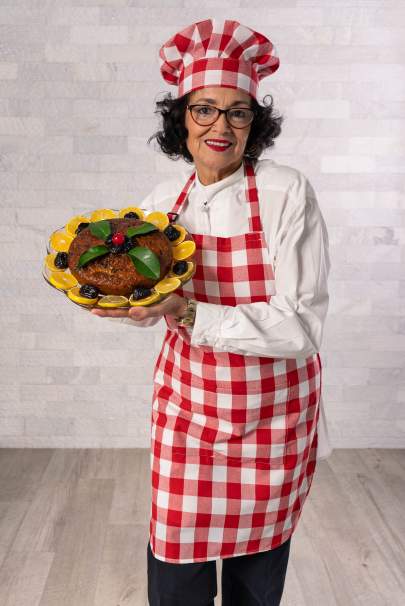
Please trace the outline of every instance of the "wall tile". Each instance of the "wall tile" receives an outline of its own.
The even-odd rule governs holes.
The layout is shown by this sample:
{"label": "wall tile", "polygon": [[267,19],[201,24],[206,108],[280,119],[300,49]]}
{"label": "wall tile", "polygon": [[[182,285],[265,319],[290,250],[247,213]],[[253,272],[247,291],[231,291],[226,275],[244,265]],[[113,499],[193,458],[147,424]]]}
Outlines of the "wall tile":
{"label": "wall tile", "polygon": [[147,139],[159,128],[154,104],[170,89],[160,77],[158,55],[159,46],[178,29],[210,14],[217,18],[233,17],[270,36],[281,58],[280,70],[262,82],[260,95],[272,94],[275,108],[285,117],[280,138],[266,156],[304,171],[312,182],[329,232],[331,257],[330,304],[321,351],[324,363],[324,400],[334,447],[405,447],[405,216],[404,177],[405,7],[396,0],[275,0],[269,5],[260,0],[205,1],[191,0],[66,0],[63,4],[46,0],[0,0],[0,247],[2,283],[0,365],[0,446],[17,448],[80,447],[107,448],[149,446],[153,369],[165,332],[164,321],[146,329],[97,318],[71,304],[43,280],[40,272],[49,232],[76,214],[104,207],[118,208],[136,203],[150,191],[152,177],[156,183],[184,167],[167,159]]}

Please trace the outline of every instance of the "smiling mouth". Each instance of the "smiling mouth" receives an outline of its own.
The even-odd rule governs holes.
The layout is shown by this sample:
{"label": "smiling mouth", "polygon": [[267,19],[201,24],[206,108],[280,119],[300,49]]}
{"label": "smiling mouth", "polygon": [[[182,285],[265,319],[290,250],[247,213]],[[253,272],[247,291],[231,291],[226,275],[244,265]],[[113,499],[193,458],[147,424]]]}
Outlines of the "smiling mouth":
{"label": "smiling mouth", "polygon": [[209,140],[205,140],[205,142],[209,148],[213,149],[216,151],[224,151],[229,148],[232,144],[231,142],[225,141],[214,140],[208,139]]}

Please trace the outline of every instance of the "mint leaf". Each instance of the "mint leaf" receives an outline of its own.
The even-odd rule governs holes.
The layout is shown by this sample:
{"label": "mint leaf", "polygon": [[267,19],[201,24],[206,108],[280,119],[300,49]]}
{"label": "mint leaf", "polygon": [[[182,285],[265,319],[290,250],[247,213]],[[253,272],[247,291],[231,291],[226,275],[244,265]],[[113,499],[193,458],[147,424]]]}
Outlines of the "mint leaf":
{"label": "mint leaf", "polygon": [[144,247],[136,246],[128,251],[128,254],[132,261],[137,271],[146,277],[153,279],[158,279],[160,276],[160,262],[158,257],[151,249]]}
{"label": "mint leaf", "polygon": [[106,254],[110,252],[108,247],[104,245],[98,245],[90,248],[81,255],[79,259],[77,264],[77,268],[80,269],[94,259]]}
{"label": "mint leaf", "polygon": [[131,236],[146,234],[155,231],[159,231],[157,227],[153,224],[148,222],[144,222],[142,225],[134,226],[129,227],[126,233],[127,237],[133,237]]}
{"label": "mint leaf", "polygon": [[89,224],[89,228],[92,235],[104,240],[111,234],[111,226],[109,220],[101,220],[99,221],[93,222]]}

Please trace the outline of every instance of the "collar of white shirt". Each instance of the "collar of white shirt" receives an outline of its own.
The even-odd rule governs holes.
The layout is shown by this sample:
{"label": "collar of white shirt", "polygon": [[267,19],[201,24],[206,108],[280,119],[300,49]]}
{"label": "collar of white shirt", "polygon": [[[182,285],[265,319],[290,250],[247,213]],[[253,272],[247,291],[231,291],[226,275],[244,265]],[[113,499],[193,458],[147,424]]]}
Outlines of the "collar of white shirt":
{"label": "collar of white shirt", "polygon": [[221,180],[211,184],[207,185],[203,185],[199,179],[197,171],[196,173],[195,182],[195,188],[194,190],[198,200],[200,200],[209,204],[216,194],[220,191],[230,186],[239,181],[243,177],[244,173],[243,162],[240,167],[230,175]]}

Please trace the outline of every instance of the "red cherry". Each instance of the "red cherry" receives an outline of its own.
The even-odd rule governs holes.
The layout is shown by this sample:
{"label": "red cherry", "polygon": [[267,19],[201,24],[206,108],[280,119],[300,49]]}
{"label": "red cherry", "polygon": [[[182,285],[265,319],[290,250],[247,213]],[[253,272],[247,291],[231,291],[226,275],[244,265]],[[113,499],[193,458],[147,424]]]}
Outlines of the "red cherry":
{"label": "red cherry", "polygon": [[116,232],[112,237],[112,243],[117,246],[119,246],[123,244],[125,240],[125,237],[123,233],[119,232]]}

